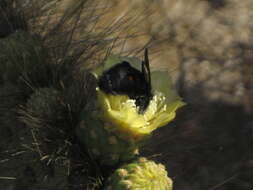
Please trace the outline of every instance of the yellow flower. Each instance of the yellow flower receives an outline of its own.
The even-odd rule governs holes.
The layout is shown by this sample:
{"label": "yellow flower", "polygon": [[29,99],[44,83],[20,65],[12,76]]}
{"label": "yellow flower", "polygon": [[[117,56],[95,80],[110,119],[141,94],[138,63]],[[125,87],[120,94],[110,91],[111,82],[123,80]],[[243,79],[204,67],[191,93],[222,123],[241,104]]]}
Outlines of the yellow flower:
{"label": "yellow flower", "polygon": [[[138,108],[135,104],[135,100],[131,99],[125,95],[118,95],[106,94],[97,87],[97,93],[98,103],[102,119],[104,123],[104,127],[108,130],[113,132],[122,137],[126,139],[140,139],[148,135],[153,131],[158,128],[164,126],[174,119],[176,115],[176,110],[181,107],[185,104],[173,89],[172,86],[170,77],[167,72],[161,71],[151,71],[151,82],[153,97],[144,113],[140,114]],[[109,69],[116,64],[124,61],[128,61],[135,69],[141,70],[141,61],[135,58],[115,56],[111,56],[106,60],[105,64],[97,68],[93,73],[97,79],[104,71]]]}
{"label": "yellow flower", "polygon": [[118,95],[106,94],[98,88],[97,89],[98,104],[101,111],[102,119],[105,123],[105,128],[113,132],[115,132],[122,137],[128,138],[138,139],[147,135],[148,135],[157,128],[165,125],[175,118],[176,110],[185,104],[176,96],[174,100],[169,102],[167,100],[172,97],[167,97],[161,92],[155,91],[153,98],[150,102],[145,112],[141,115],[138,111],[138,106],[137,108],[135,104],[135,100],[131,99],[124,95]]}

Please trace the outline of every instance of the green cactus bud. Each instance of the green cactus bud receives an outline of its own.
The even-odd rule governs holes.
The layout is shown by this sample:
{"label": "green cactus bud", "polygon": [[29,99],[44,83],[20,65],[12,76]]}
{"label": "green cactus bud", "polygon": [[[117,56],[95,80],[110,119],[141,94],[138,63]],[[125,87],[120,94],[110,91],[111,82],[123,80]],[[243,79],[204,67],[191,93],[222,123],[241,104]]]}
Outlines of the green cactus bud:
{"label": "green cactus bud", "polygon": [[132,141],[128,141],[121,139],[116,135],[105,129],[102,121],[97,118],[96,112],[82,112],[82,120],[77,128],[77,135],[79,139],[85,146],[93,158],[98,160],[101,164],[106,165],[114,165],[120,162],[129,160],[134,158],[138,153],[138,145]]}
{"label": "green cactus bud", "polygon": [[49,124],[53,125],[54,122],[57,122],[62,115],[63,108],[61,102],[61,96],[60,92],[52,88],[41,88],[37,90],[36,90],[27,101],[26,106],[22,111],[21,109],[21,117],[24,122],[29,126],[33,128],[38,128],[47,126]]}
{"label": "green cactus bud", "polygon": [[165,168],[162,164],[158,164],[143,157],[141,157],[136,161],[129,164],[126,164],[119,168],[109,177],[105,187],[104,190],[172,190],[172,180],[167,176],[167,172]]}

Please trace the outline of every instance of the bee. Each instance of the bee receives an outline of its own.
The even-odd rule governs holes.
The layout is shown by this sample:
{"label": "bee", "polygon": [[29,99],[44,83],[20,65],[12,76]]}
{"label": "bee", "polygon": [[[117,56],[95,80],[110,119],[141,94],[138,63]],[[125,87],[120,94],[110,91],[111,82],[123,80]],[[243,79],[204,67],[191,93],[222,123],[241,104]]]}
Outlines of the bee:
{"label": "bee", "polygon": [[143,113],[147,108],[152,97],[151,79],[149,63],[148,55],[148,51],[149,50],[145,49],[144,57],[144,61],[142,61],[141,66],[141,71],[131,66],[129,62],[125,61],[118,63],[109,69],[103,72],[101,76],[98,81],[98,85],[100,89],[106,93],[116,95],[127,95],[130,99],[134,99],[136,104],[139,108],[139,113]]}

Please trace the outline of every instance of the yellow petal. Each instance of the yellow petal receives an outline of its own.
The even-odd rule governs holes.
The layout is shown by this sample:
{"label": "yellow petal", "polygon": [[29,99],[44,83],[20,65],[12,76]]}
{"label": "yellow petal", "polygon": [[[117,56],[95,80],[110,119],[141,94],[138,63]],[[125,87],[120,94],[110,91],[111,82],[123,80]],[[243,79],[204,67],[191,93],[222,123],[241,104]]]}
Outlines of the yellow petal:
{"label": "yellow petal", "polygon": [[149,134],[156,129],[165,125],[169,122],[174,119],[176,114],[176,110],[185,104],[178,97],[173,101],[169,103],[168,102],[163,94],[159,92],[155,92],[155,94],[150,102],[149,106],[144,114],[139,114],[138,109],[135,104],[135,100],[128,99],[128,96],[122,95],[115,95],[107,94],[97,89],[98,98],[98,102],[101,110],[101,114],[102,120],[106,123],[105,128],[111,131],[115,132],[119,135],[128,138],[140,138],[144,136]]}

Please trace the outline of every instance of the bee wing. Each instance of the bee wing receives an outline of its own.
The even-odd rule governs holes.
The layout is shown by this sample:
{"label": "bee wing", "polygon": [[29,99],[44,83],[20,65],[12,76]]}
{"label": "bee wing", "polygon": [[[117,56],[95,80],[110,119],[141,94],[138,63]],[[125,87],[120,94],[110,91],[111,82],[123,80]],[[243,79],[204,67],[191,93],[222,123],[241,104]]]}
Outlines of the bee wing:
{"label": "bee wing", "polygon": [[147,82],[149,86],[150,91],[151,89],[151,77],[150,72],[149,61],[148,54],[148,50],[146,47],[144,54],[144,61],[142,61],[142,72],[146,81],[147,81]]}

